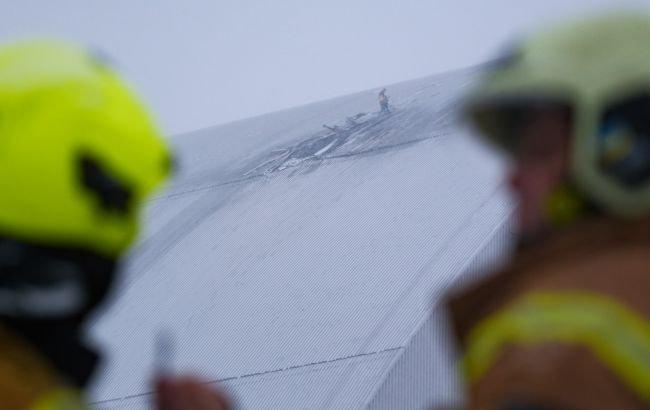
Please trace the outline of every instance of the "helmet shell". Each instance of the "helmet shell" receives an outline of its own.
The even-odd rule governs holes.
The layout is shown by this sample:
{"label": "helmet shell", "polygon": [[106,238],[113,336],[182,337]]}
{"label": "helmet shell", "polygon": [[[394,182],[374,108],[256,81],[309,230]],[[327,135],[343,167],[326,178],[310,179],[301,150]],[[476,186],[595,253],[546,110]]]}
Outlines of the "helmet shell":
{"label": "helmet shell", "polygon": [[608,211],[619,216],[636,217],[650,212],[650,181],[638,187],[628,187],[600,170],[597,135],[603,114],[608,106],[643,93],[650,94],[650,54],[647,49],[650,39],[650,16],[642,14],[615,13],[557,27],[553,30],[528,37],[495,64],[469,99],[465,111],[484,136],[500,145],[505,143],[504,130],[480,112],[486,107],[504,107],[538,102],[559,104],[569,107],[573,113],[572,168],[572,182],[590,199]]}
{"label": "helmet shell", "polygon": [[[83,48],[61,42],[33,41],[11,45],[0,49],[0,193],[0,234],[42,244],[69,246],[91,250],[112,257],[118,256],[130,245],[137,232],[140,209],[148,194],[168,176],[170,159],[167,147],[145,109],[131,91],[104,62]],[[128,205],[120,210],[107,207],[100,193],[84,184],[82,161],[89,158],[101,168],[104,177],[125,189],[128,194]]]}

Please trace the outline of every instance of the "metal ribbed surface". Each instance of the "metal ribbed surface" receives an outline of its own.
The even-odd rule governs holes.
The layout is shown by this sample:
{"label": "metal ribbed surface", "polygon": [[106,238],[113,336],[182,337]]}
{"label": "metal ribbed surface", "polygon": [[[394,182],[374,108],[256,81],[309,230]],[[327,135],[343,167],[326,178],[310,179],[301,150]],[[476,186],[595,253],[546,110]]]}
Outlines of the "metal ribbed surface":
{"label": "metal ribbed surface", "polygon": [[505,218],[501,224],[497,224],[495,229],[483,237],[484,241],[480,249],[464,268],[459,270],[459,276],[437,289],[431,300],[432,311],[396,357],[395,362],[391,364],[381,383],[369,398],[366,406],[371,409],[387,409],[460,408],[462,404],[462,385],[458,377],[456,366],[456,355],[445,313],[437,303],[442,290],[460,281],[466,282],[484,274],[504,262],[507,250],[512,242],[512,236],[506,213],[500,216]]}
{"label": "metal ribbed surface", "polygon": [[[510,212],[499,184],[501,166],[453,124],[455,99],[474,74],[470,70],[388,87],[397,111],[385,118],[375,114],[375,93],[363,93],[179,137],[174,140],[185,168],[170,189],[151,202],[144,237],[130,259],[120,295],[111,311],[93,325],[93,334],[112,354],[92,393],[94,399],[107,408],[146,408],[157,332],[164,329],[174,337],[177,352],[168,364],[178,372],[195,371],[209,380],[223,380],[247,408],[317,408],[357,408],[379,396],[382,384],[427,321],[433,296],[467,270]],[[321,127],[324,122],[345,129],[333,134]],[[354,122],[345,118],[364,112]]]}

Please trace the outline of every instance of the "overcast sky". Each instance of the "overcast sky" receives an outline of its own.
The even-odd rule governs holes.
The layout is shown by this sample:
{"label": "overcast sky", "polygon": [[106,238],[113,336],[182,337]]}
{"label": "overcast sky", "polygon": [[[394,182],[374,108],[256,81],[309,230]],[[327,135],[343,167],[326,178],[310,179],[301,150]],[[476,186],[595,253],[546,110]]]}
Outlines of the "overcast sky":
{"label": "overcast sky", "polygon": [[152,106],[167,134],[175,134],[264,113],[479,63],[489,58],[502,44],[528,28],[587,11],[618,6],[650,7],[650,0],[342,0],[109,0],[102,1],[74,0],[4,0],[0,6],[0,42],[28,37],[50,35],[76,40],[101,48],[113,57],[119,67]]}

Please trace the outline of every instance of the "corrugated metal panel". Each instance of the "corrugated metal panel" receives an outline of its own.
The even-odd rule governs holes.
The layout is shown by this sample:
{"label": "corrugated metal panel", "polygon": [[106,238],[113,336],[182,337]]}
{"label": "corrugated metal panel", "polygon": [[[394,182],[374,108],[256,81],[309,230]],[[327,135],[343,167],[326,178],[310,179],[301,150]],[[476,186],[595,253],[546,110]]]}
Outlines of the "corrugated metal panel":
{"label": "corrugated metal panel", "polygon": [[[92,393],[96,401],[119,403],[113,400],[129,397],[129,406],[147,405],[139,396],[148,392],[155,359],[155,336],[162,328],[173,334],[178,350],[170,364],[177,372],[195,371],[209,380],[239,380],[248,375],[277,375],[254,382],[260,393],[252,394],[243,384],[229,383],[249,408],[265,408],[270,399],[299,408],[355,408],[369,398],[391,366],[392,359],[367,362],[379,352],[394,352],[407,346],[428,316],[432,291],[443,288],[456,278],[484,245],[486,238],[501,224],[507,209],[500,186],[501,166],[453,125],[454,101],[473,73],[464,72],[416,81],[389,88],[397,110],[387,117],[367,112],[376,105],[375,93],[363,93],[176,138],[184,170],[170,189],[152,202],[144,237],[130,260],[120,296],[112,310],[93,326],[93,334],[112,354]],[[318,380],[318,393],[294,400],[295,393],[279,382],[284,372],[294,385]],[[337,367],[318,366],[306,373],[290,372],[317,363],[340,363]],[[322,122],[343,127],[344,133],[324,131]],[[365,358],[346,363],[345,358]]]}
{"label": "corrugated metal panel", "polygon": [[[391,366],[389,371],[368,402],[368,409],[396,409],[459,408],[462,404],[462,386],[456,372],[455,362],[456,354],[443,310],[435,308],[438,291],[431,302],[434,310],[409,341]],[[504,262],[506,251],[512,242],[512,236],[507,212],[501,215],[502,221],[492,233],[485,236],[482,248],[469,263],[459,276],[464,281],[471,280],[483,275]],[[457,281],[452,279],[448,286]]]}
{"label": "corrugated metal panel", "polygon": [[[218,387],[231,395],[240,408],[262,407],[270,409],[309,409],[321,407],[327,402],[331,400],[329,387],[332,380],[338,379],[353,366],[356,370],[354,377],[357,382],[353,387],[339,396],[336,402],[332,403],[332,408],[360,408],[370,393],[370,389],[378,382],[389,364],[393,361],[399,349],[393,349],[383,352],[377,352],[355,357],[338,359],[330,362],[304,365],[260,374],[246,375],[220,381]],[[143,408],[149,406],[153,398],[151,392],[138,395],[109,400],[94,404],[99,410],[118,409],[122,410]]]}

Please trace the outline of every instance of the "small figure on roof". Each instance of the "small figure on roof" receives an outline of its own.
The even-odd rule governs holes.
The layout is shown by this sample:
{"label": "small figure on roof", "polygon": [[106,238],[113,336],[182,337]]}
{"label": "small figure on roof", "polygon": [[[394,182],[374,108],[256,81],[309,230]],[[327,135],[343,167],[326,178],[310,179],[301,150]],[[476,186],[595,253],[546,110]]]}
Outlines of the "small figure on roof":
{"label": "small figure on roof", "polygon": [[379,92],[378,99],[380,107],[380,112],[383,113],[388,113],[390,112],[389,105],[389,98],[386,94],[386,89],[384,88]]}

